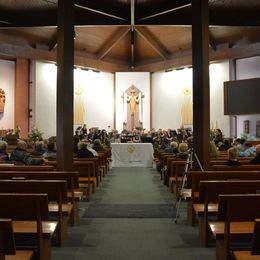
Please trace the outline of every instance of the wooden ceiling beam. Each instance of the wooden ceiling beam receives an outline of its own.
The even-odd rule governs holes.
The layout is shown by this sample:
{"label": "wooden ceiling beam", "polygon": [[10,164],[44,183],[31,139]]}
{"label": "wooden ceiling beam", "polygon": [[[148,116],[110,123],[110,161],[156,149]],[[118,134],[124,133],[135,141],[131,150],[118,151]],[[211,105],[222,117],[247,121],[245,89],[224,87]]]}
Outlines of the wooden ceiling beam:
{"label": "wooden ceiling beam", "polygon": [[[55,10],[41,11],[32,11],[34,12],[24,11],[16,12],[0,11],[0,15],[2,23],[0,21],[0,28],[37,27],[57,27],[57,11]],[[240,12],[235,12],[227,11],[223,14],[221,10],[210,13],[210,19],[209,24],[212,26],[238,26],[243,27],[256,26],[260,26],[260,21],[258,18],[259,14],[255,11],[248,12],[244,15]],[[124,20],[120,20],[97,13],[94,13],[88,10],[83,10],[76,7],[75,14],[75,26],[114,26],[131,25],[130,19]],[[135,18],[135,25],[146,26],[152,25],[163,26],[191,26],[191,16],[189,10],[180,10],[177,12],[168,13],[141,21]],[[135,14],[141,11],[135,8]],[[251,20],[247,18],[251,16]]]}
{"label": "wooden ceiling beam", "polygon": [[57,31],[50,41],[49,46],[49,51],[54,51],[52,50],[56,49],[57,45]]}
{"label": "wooden ceiling beam", "polygon": [[155,17],[163,15],[167,13],[171,13],[173,12],[191,5],[191,0],[174,0],[176,1],[168,0],[164,0],[159,4],[155,4],[151,5],[149,2],[149,6],[144,3],[142,8],[142,6],[141,5],[139,9],[138,7],[137,17],[136,17],[138,21],[142,21]]}
{"label": "wooden ceiling beam", "polygon": [[[56,62],[57,55],[55,51],[51,51],[40,49],[31,48],[30,46],[20,45],[15,45],[7,43],[0,43],[0,55],[3,55],[7,57],[14,58],[40,59],[52,62]],[[100,70],[110,72],[121,71],[130,71],[129,64],[119,61],[115,60],[111,61],[102,61],[98,60],[96,56],[87,53],[83,51],[75,51],[74,65],[79,66],[98,69]]]}
{"label": "wooden ceiling beam", "polygon": [[135,0],[131,0],[131,13],[130,11],[131,15],[131,68],[134,68],[135,64],[135,28],[134,30],[135,22]]}
{"label": "wooden ceiling beam", "polygon": [[209,44],[211,48],[215,51],[216,51],[216,47],[217,49],[216,45],[217,47],[216,42],[214,35],[213,36],[212,31],[209,30]]}
{"label": "wooden ceiling beam", "polygon": [[97,53],[98,60],[100,60],[104,58],[118,43],[120,41],[125,37],[130,30],[130,27],[127,28],[123,27],[121,28],[120,28],[113,34],[111,38],[107,41],[106,42]]}
{"label": "wooden ceiling beam", "polygon": [[[215,10],[210,13],[209,21],[209,25],[214,26],[239,26],[241,27],[260,26],[260,20],[258,19],[259,15],[257,11],[254,10],[245,12],[242,10],[235,10],[230,9],[223,12],[223,10]],[[180,9],[175,12],[169,12],[159,16],[155,16],[148,19],[142,20],[137,20],[135,25],[147,26],[151,25],[164,26],[168,25],[169,26],[173,25],[180,26],[191,26],[191,8],[188,7],[184,9]]]}
{"label": "wooden ceiling beam", "polygon": [[[136,65],[134,71],[146,71],[155,72],[161,70],[165,70],[171,68],[175,68],[185,66],[190,66],[192,63],[192,51],[179,51],[173,55],[169,60],[154,62],[153,61],[149,63],[148,62],[138,63]],[[260,56],[260,42],[252,44],[230,48],[226,47],[227,48],[217,48],[216,51],[210,49],[210,61],[228,60],[229,59],[244,58],[256,56]]]}
{"label": "wooden ceiling beam", "polygon": [[134,68],[135,66],[135,30],[131,30],[131,68]]}
{"label": "wooden ceiling beam", "polygon": [[129,6],[125,4],[120,3],[116,4],[115,2],[110,1],[109,4],[105,1],[101,0],[96,1],[90,0],[74,0],[74,3],[76,7],[91,11],[92,12],[117,19],[126,21],[130,19],[129,14]]}
{"label": "wooden ceiling beam", "polygon": [[145,27],[136,27],[135,29],[138,34],[156,51],[164,60],[168,59],[169,55],[168,51],[166,49],[155,36],[150,33]]}

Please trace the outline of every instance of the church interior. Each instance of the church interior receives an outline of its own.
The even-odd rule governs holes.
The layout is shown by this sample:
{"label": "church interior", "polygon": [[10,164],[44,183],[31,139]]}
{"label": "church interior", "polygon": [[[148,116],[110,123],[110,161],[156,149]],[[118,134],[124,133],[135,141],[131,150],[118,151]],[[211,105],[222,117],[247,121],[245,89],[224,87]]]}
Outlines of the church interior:
{"label": "church interior", "polygon": [[259,0],[98,0],[0,0],[0,206],[0,259],[9,260],[91,259],[104,260],[208,259],[227,260],[260,259],[260,109],[259,105],[260,61],[259,13],[260,5]]}

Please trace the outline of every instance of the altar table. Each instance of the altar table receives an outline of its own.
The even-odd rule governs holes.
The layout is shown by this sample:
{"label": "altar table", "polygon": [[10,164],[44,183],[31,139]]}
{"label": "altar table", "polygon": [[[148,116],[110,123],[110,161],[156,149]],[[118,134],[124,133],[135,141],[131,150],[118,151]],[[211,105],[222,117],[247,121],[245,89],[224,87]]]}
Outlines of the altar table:
{"label": "altar table", "polygon": [[152,167],[153,161],[153,156],[154,152],[153,147],[151,143],[113,143],[111,144],[112,152],[112,167]]}

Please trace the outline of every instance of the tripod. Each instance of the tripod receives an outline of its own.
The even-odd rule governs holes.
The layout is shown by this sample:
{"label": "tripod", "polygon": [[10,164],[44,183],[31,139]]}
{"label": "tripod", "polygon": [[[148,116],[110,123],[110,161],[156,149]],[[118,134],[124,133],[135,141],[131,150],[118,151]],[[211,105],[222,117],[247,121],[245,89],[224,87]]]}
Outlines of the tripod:
{"label": "tripod", "polygon": [[[175,218],[174,220],[177,225],[177,220],[179,216],[179,212],[181,200],[183,195],[184,188],[187,180],[187,173],[188,169],[192,169],[193,167],[193,157],[195,157],[195,159],[198,164],[201,171],[204,171],[202,166],[193,148],[190,148],[188,151],[187,159],[186,162],[183,175],[183,179],[180,192],[176,203],[176,213]],[[177,197],[177,194],[176,195]]]}

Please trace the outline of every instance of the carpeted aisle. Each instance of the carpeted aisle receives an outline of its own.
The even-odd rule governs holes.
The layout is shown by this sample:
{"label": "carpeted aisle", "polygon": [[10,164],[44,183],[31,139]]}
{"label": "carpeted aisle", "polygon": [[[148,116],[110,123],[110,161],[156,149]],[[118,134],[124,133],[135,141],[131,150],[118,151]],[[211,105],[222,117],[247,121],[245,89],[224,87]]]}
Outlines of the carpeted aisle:
{"label": "carpeted aisle", "polygon": [[91,203],[81,201],[80,208],[81,221],[75,226],[69,228],[69,238],[61,248],[53,248],[52,253],[52,259],[57,260],[65,260],[70,259],[79,260],[83,259],[100,260],[153,260],[160,259],[208,259],[215,259],[215,248],[203,248],[199,242],[198,237],[198,227],[191,227],[186,224],[185,217],[185,203],[181,203],[181,216],[177,226],[173,220],[175,210],[172,203],[171,195],[161,182],[158,174],[155,170],[146,168],[113,168],[103,181],[95,194]]}

